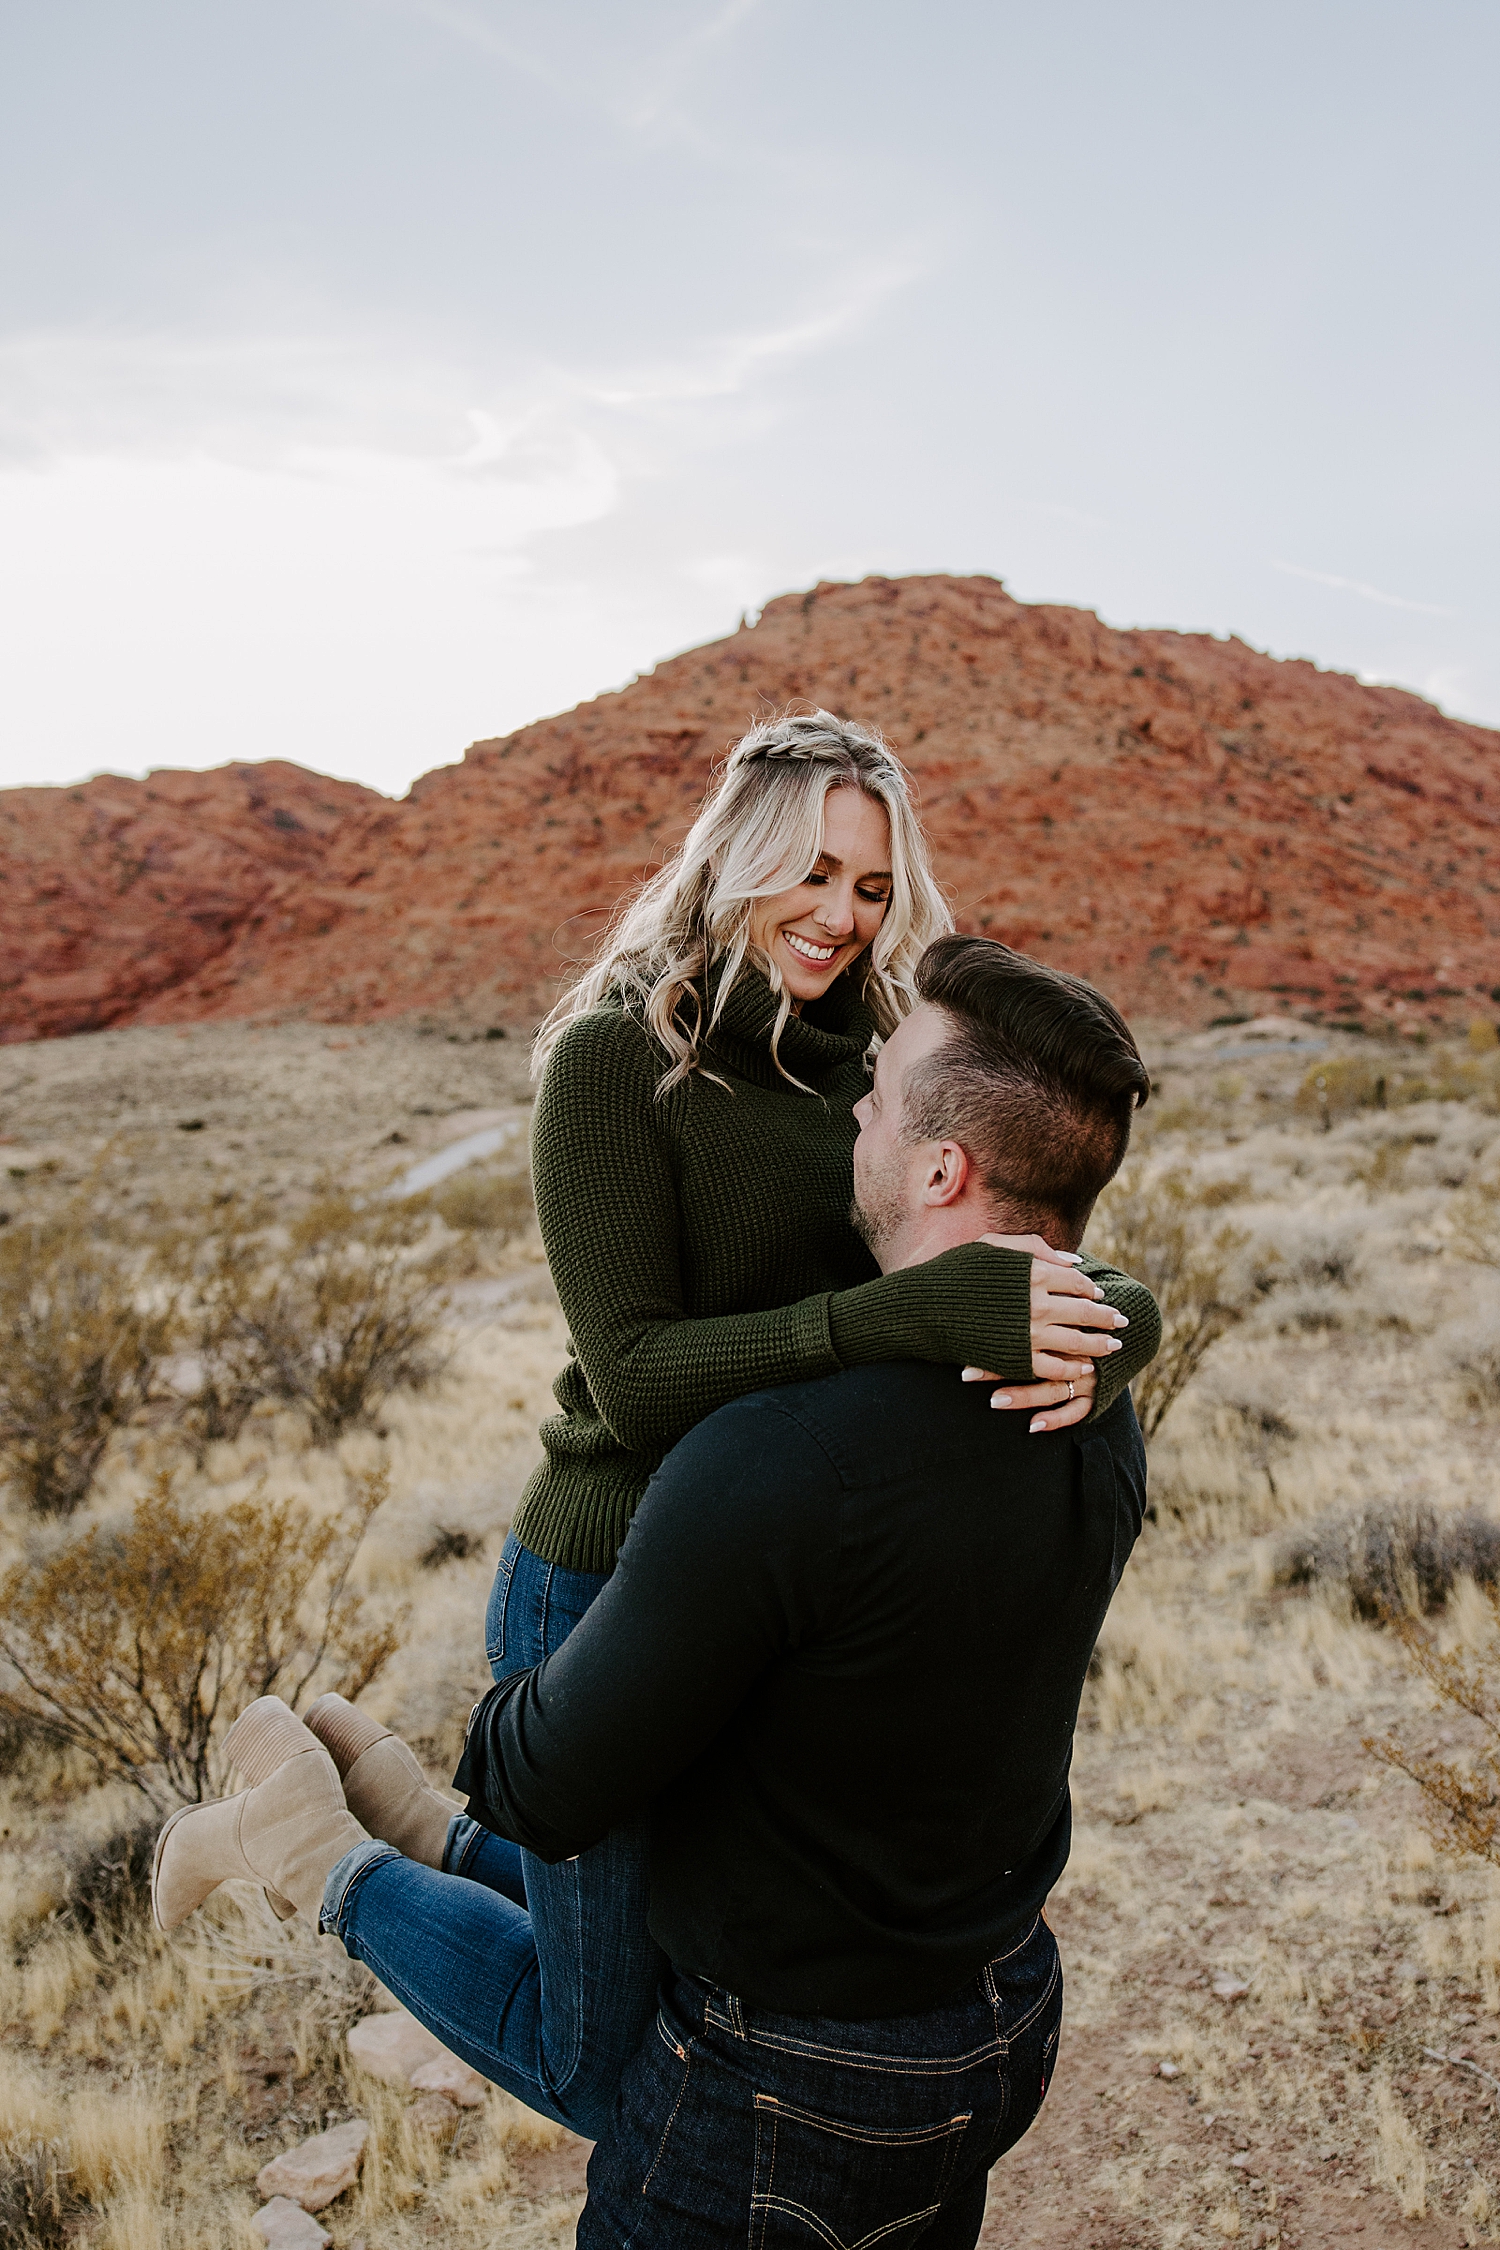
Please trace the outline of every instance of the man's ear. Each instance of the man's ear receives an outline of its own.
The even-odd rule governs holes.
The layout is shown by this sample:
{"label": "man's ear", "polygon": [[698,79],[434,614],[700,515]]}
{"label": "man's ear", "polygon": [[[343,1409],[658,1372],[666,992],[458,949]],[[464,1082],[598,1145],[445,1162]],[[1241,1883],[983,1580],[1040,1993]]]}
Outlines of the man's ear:
{"label": "man's ear", "polygon": [[969,1160],[962,1146],[950,1140],[932,1144],[925,1175],[923,1200],[930,1208],[949,1208],[961,1199],[969,1179]]}

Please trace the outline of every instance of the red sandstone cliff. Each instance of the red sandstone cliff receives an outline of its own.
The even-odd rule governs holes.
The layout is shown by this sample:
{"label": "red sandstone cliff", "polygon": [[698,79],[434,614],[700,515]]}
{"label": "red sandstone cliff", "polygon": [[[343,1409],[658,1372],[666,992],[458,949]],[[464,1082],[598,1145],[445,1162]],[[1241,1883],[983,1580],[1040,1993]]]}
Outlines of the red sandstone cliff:
{"label": "red sandstone cliff", "polygon": [[888,733],[915,772],[938,866],[961,921],[1094,979],[1129,1009],[1169,1023],[1276,1005],[1353,1019],[1458,1020],[1489,1011],[1500,979],[1500,733],[1450,720],[1418,698],[1192,634],[1110,631],[1088,612],[1015,603],[995,580],[937,577],[820,587],[770,603],[757,625],[662,665],[627,689],[468,751],[461,764],[429,773],[400,804],[281,764],[0,793],[0,1034],[11,1041],[104,1025],[297,1011],[333,1021],[456,1006],[480,1020],[535,1020],[620,894],[681,837],[721,753],[751,716],[799,697],[875,722]]}

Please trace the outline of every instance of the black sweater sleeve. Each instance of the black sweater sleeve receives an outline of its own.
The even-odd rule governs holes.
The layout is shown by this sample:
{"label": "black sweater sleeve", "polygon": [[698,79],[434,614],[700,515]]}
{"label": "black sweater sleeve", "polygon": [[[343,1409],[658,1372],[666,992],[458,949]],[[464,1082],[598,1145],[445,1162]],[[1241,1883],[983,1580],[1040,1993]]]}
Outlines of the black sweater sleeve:
{"label": "black sweater sleeve", "polygon": [[775,1400],[759,1395],[722,1410],[680,1442],[646,1490],[609,1583],[561,1648],[532,1670],[502,1680],[476,1707],[454,1786],[467,1791],[471,1817],[549,1861],[574,1855],[644,1808],[720,1732],[764,1669],[817,1625],[834,1587],[839,1558],[842,1483],[818,1442]]}

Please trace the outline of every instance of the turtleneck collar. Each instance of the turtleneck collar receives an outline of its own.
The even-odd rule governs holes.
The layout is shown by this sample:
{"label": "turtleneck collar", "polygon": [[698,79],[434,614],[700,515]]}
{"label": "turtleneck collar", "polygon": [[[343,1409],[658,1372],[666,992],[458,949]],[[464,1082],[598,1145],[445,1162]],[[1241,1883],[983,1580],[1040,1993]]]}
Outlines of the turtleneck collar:
{"label": "turtleneck collar", "polygon": [[[776,1044],[783,1069],[816,1090],[824,1076],[865,1053],[877,1028],[873,1015],[845,971],[821,999],[806,1004],[802,1013],[789,1015]],[[747,964],[742,966],[707,1043],[707,1052],[740,1075],[764,1084],[785,1083],[770,1053],[771,1034],[780,1003],[765,977]],[[723,978],[723,962],[713,965],[706,980],[710,1006]]]}

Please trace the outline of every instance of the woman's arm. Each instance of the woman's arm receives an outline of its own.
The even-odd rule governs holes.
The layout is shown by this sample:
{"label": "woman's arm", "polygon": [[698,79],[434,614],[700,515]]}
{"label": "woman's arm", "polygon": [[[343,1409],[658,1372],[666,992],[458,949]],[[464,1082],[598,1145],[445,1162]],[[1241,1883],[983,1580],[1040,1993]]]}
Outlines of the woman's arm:
{"label": "woman's arm", "polygon": [[[1051,1270],[1024,1254],[976,1241],[921,1265],[905,1268],[831,1298],[831,1335],[843,1365],[885,1358],[905,1357],[979,1365],[1000,1381],[1022,1385],[1051,1372],[1063,1335],[1056,1325],[1056,1301],[1033,1317],[1033,1281]],[[1086,1256],[1075,1269],[1103,1290],[1103,1305],[1126,1316],[1127,1326],[1119,1332],[1120,1351],[1101,1351],[1102,1331],[1078,1331],[1065,1348],[1091,1354],[1096,1372],[1094,1415],[1102,1414],[1158,1351],[1162,1332],[1155,1299],[1138,1281]],[[973,1336],[976,1312],[982,1306],[985,1320],[998,1322],[1007,1346],[1001,1357],[987,1359],[959,1346],[963,1335]],[[1010,1276],[997,1295],[993,1266],[1002,1263]],[[877,1348],[882,1338],[896,1333],[906,1338],[898,1348]]]}
{"label": "woman's arm", "polygon": [[[819,1294],[773,1310],[710,1318],[687,1318],[682,1300],[677,1189],[672,1145],[654,1087],[659,1066],[640,1028],[626,1017],[601,1014],[571,1025],[554,1050],[537,1104],[533,1141],[534,1184],[543,1240],[577,1355],[595,1406],[619,1443],[645,1453],[670,1445],[719,1406],[760,1389],[834,1373],[844,1366],[898,1358],[984,1364],[1006,1380],[1031,1377],[1031,1258],[975,1244],[844,1291]],[[1110,1356],[1111,1397],[1154,1348],[1133,1316],[1125,1351]],[[1114,1302],[1106,1268],[1100,1282]]]}

